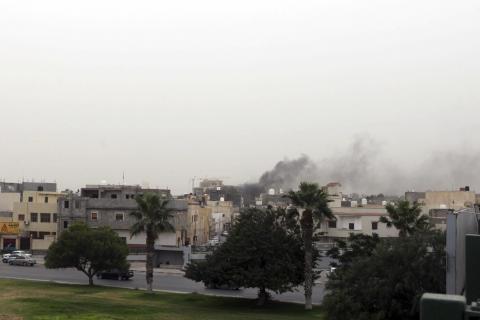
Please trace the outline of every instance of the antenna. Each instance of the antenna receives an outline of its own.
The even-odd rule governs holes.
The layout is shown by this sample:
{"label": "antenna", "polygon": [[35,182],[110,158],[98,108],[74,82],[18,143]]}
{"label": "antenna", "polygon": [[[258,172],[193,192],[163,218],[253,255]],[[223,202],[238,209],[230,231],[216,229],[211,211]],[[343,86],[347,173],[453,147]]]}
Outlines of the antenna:
{"label": "antenna", "polygon": [[196,176],[195,176],[191,179],[192,183],[192,193],[195,187],[195,184]]}
{"label": "antenna", "polygon": [[122,179],[123,181],[123,185],[125,185],[125,171],[123,171]]}

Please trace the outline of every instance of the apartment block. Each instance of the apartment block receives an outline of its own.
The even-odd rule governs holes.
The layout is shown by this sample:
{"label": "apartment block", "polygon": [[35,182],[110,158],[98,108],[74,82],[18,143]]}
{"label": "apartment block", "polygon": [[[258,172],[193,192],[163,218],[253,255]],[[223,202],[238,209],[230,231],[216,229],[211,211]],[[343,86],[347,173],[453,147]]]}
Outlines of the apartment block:
{"label": "apartment block", "polygon": [[58,210],[59,214],[58,223],[59,233],[65,230],[75,222],[82,222],[93,228],[97,228],[103,226],[108,226],[118,233],[126,242],[131,250],[137,250],[142,251],[145,246],[146,239],[144,234],[131,237],[130,232],[131,226],[137,221],[131,215],[132,212],[137,210],[136,196],[149,192],[156,193],[162,198],[169,200],[169,205],[174,211],[171,222],[176,231],[170,232],[162,233],[156,243],[159,246],[169,246],[176,247],[184,245],[188,243],[187,228],[187,220],[188,202],[185,200],[176,200],[172,198],[169,190],[163,189],[146,189],[139,186],[115,185],[88,185],[84,188],[82,188],[78,194],[70,193],[61,198],[58,204]]}
{"label": "apartment block", "polygon": [[56,192],[56,183],[36,182],[26,182],[18,183],[0,182],[0,223],[3,227],[0,230],[0,247],[3,248],[9,247],[19,248],[24,250],[45,251],[55,239],[57,234],[57,200],[62,194]]}

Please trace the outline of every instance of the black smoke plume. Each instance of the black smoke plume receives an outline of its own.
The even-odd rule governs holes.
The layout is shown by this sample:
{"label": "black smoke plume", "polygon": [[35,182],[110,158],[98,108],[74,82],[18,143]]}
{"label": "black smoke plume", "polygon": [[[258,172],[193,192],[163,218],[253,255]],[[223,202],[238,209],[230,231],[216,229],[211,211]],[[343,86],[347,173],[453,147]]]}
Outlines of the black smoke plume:
{"label": "black smoke plume", "polygon": [[[262,174],[257,183],[251,183],[240,186],[242,193],[248,194],[250,199],[273,188],[278,192],[280,188],[285,191],[297,188],[301,181],[315,182],[324,185],[330,182],[341,182],[344,193],[375,194],[380,193],[401,196],[407,191],[454,190],[467,185],[471,186],[472,190],[480,186],[480,149],[460,149],[411,155],[417,160],[417,165],[408,167],[388,157],[384,152],[377,141],[368,136],[357,136],[345,151],[337,153],[333,156],[316,161],[304,154],[295,159],[285,159],[279,162],[271,169]],[[408,155],[408,148],[404,151]]]}

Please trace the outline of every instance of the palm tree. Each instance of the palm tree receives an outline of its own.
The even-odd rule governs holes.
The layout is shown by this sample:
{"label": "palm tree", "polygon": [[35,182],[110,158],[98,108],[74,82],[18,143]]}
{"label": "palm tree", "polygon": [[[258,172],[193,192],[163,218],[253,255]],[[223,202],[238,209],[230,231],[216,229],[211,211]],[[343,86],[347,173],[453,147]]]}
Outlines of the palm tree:
{"label": "palm tree", "polygon": [[319,188],[318,184],[312,183],[302,182],[299,187],[298,191],[291,191],[286,195],[291,201],[294,207],[303,209],[301,215],[300,222],[302,237],[304,244],[305,274],[305,282],[304,286],[305,294],[305,310],[312,310],[313,266],[313,238],[314,232],[320,228],[322,222],[325,218],[334,219],[334,217],[328,205],[328,196],[326,192]]}
{"label": "palm tree", "polygon": [[173,209],[169,208],[168,207],[169,200],[161,200],[159,195],[154,193],[146,193],[142,196],[137,196],[136,201],[139,209],[129,214],[137,220],[130,228],[131,237],[142,233],[146,233],[146,249],[147,253],[146,266],[146,273],[147,291],[152,293],[153,273],[154,246],[155,242],[158,238],[160,233],[171,231],[175,231],[169,220],[172,216]]}
{"label": "palm tree", "polygon": [[399,237],[405,237],[411,235],[418,231],[426,231],[431,229],[431,225],[429,221],[429,217],[425,215],[422,215],[422,210],[419,204],[415,201],[411,206],[409,201],[404,200],[394,204],[388,204],[386,207],[389,217],[384,216],[380,217],[379,221],[386,224],[389,229],[393,226],[399,230]]}

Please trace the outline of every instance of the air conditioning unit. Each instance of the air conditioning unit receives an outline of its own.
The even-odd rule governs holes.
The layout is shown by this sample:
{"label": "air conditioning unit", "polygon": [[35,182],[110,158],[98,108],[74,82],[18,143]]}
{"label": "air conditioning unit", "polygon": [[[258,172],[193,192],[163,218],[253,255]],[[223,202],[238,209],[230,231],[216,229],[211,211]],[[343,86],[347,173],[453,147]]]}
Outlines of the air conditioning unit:
{"label": "air conditioning unit", "polygon": [[29,225],[31,223],[27,220],[25,220],[24,223],[25,225]]}

